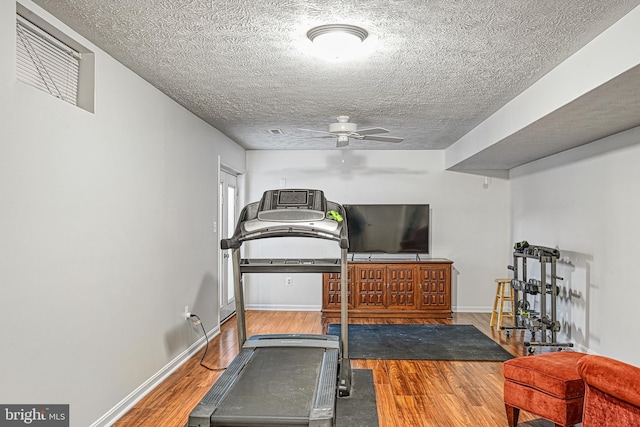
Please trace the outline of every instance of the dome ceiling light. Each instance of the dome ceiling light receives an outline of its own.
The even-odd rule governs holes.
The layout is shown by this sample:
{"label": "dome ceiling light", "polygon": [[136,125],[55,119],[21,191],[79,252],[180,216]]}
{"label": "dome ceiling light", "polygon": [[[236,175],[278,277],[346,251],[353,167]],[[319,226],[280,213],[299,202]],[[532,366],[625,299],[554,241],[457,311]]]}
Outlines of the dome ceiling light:
{"label": "dome ceiling light", "polygon": [[315,27],[311,29],[307,32],[307,38],[312,42],[317,54],[328,59],[347,59],[353,57],[358,56],[362,53],[363,43],[369,34],[366,30],[358,26],[343,24],[328,24]]}

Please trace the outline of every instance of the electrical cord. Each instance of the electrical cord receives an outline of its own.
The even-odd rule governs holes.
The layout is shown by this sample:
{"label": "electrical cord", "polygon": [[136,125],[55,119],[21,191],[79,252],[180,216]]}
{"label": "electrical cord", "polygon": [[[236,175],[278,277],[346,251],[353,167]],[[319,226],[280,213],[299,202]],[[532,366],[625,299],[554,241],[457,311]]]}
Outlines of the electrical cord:
{"label": "electrical cord", "polygon": [[212,371],[222,371],[227,369],[226,367],[222,367],[214,368],[209,367],[204,364],[203,361],[207,353],[209,345],[209,342],[207,334],[203,324],[200,318],[195,314],[190,314],[190,318],[195,318],[200,325],[202,329],[206,342],[205,350],[202,356],[200,361],[200,365],[205,368]]}

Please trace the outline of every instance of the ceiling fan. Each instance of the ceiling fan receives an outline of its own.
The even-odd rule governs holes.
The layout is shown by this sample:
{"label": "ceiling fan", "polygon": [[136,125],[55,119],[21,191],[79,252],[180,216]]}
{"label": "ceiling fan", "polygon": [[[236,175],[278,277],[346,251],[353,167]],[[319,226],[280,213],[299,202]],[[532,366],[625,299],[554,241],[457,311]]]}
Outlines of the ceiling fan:
{"label": "ceiling fan", "polygon": [[349,122],[349,116],[337,116],[337,123],[331,123],[329,126],[329,131],[321,131],[309,129],[299,129],[299,130],[326,134],[323,138],[337,138],[336,148],[348,146],[350,137],[355,139],[397,143],[403,142],[403,138],[387,136],[379,136],[376,134],[389,133],[387,129],[377,127],[377,128],[358,129],[357,124]]}

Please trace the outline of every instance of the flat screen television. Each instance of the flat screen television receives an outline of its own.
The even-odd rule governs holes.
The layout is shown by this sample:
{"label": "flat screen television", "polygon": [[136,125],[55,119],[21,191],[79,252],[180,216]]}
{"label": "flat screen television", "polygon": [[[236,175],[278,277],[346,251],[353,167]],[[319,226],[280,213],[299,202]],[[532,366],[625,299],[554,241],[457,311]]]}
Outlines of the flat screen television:
{"label": "flat screen television", "polygon": [[430,209],[428,204],[347,204],[343,206],[346,212],[349,242],[349,253],[418,254],[429,254],[429,237]]}

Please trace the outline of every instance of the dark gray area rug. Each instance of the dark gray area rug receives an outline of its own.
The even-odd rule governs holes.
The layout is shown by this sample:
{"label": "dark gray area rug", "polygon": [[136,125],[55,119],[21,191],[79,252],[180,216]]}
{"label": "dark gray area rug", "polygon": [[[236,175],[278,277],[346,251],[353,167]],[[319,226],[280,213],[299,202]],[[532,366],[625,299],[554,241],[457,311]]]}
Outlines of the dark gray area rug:
{"label": "dark gray area rug", "polygon": [[368,369],[354,369],[352,372],[352,391],[350,396],[343,398],[337,398],[336,407],[336,427],[375,427],[379,425],[378,420],[375,390],[372,371]]}
{"label": "dark gray area rug", "polygon": [[[513,358],[511,354],[472,325],[420,324],[350,324],[348,331],[348,343],[349,357],[353,359],[391,359],[398,360],[503,361]],[[340,336],[340,324],[329,324],[328,334]]]}

